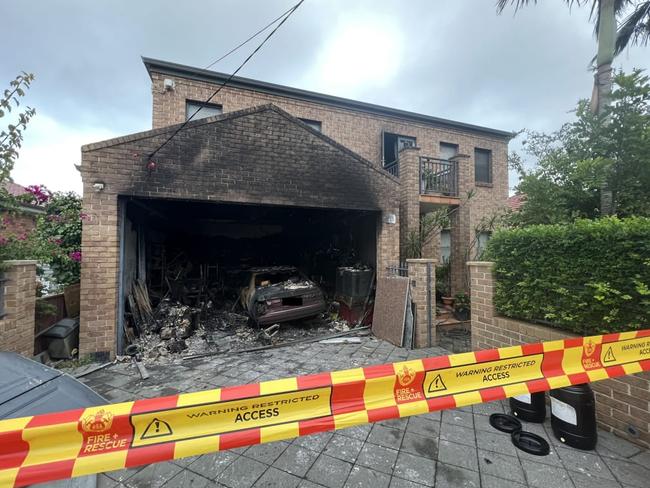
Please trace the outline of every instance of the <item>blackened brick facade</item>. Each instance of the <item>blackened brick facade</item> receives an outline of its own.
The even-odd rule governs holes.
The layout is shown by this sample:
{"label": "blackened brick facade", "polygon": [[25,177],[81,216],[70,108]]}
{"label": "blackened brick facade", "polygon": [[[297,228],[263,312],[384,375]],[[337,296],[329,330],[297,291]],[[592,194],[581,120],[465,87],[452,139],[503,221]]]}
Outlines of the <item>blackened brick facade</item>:
{"label": "blackened brick facade", "polygon": [[[277,107],[267,105],[192,122],[172,139],[154,158],[157,167],[152,171],[147,169],[148,157],[177,127],[172,126],[86,146],[82,150],[82,175],[84,186],[84,210],[89,216],[83,227],[80,349],[82,355],[91,353],[114,354],[118,305],[119,253],[118,196],[211,201],[225,203],[244,203],[377,211],[377,269],[381,272],[399,256],[399,222],[386,223],[389,214],[399,216],[399,181],[379,168],[302,123]],[[104,182],[104,189],[98,193],[92,188],[95,182]]]}

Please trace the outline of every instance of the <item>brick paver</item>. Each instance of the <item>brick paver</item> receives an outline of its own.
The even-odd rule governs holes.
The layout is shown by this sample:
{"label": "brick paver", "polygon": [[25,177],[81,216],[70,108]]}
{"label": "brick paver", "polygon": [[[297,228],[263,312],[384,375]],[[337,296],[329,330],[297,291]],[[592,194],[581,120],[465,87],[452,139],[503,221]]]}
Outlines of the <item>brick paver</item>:
{"label": "brick paver", "polygon": [[[513,447],[508,436],[493,429],[488,422],[490,413],[507,411],[507,401],[486,404],[384,422],[263,445],[249,447],[100,475],[100,488],[189,487],[196,488],[211,487],[246,488],[250,487],[415,488],[429,487],[516,488],[595,488],[642,488],[650,485],[650,452],[601,430],[597,450],[584,452],[565,447],[553,437],[549,420],[543,424],[526,424],[525,428],[549,439],[552,451],[549,456],[540,457],[527,454]],[[257,381],[444,354],[449,352],[438,347],[411,351],[402,349],[368,336],[360,344],[344,345],[314,343],[247,354],[215,357],[148,367],[151,377],[144,382],[130,363],[118,364],[84,377],[83,381],[111,401],[121,401],[238,384],[242,377]]]}

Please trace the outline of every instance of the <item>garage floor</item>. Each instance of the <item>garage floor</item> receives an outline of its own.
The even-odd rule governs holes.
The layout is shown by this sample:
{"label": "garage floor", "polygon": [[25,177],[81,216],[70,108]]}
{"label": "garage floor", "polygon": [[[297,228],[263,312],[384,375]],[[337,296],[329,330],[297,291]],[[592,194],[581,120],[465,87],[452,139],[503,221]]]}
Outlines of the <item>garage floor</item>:
{"label": "garage floor", "polygon": [[[494,402],[460,409],[368,425],[281,442],[256,446],[100,475],[100,487],[225,487],[233,488],[264,487],[324,487],[416,488],[421,486],[503,488],[528,486],[542,488],[647,487],[650,476],[650,453],[608,433],[601,431],[597,451],[588,453],[561,447],[551,434],[550,425],[526,425],[526,429],[542,435],[550,441],[553,451],[546,457],[531,456],[515,449],[507,436],[492,429],[488,422],[489,413],[504,412],[505,403]],[[113,402],[178,393],[298,375],[422,357],[449,354],[445,349],[437,348],[408,351],[368,336],[359,344],[342,345],[317,343],[228,357],[217,357],[149,367],[151,377],[144,383],[131,363],[119,364],[84,377],[84,382]]]}

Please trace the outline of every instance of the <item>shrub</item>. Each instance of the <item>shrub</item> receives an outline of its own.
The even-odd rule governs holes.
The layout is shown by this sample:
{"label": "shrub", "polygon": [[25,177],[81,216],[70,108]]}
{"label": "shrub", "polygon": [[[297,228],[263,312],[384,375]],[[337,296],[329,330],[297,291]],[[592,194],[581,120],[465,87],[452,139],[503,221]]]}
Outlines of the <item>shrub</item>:
{"label": "shrub", "polygon": [[495,305],[498,312],[508,317],[541,322],[551,326],[582,334],[614,332],[643,328],[650,326],[650,218],[634,217],[622,220],[612,217],[594,221],[582,220],[567,225],[537,225],[519,229],[497,231],[488,244],[487,258],[495,262],[496,285],[495,290]]}
{"label": "shrub", "polygon": [[39,220],[36,232],[37,237],[43,247],[47,247],[51,251],[43,256],[43,261],[51,267],[53,281],[62,287],[79,281],[82,256],[80,249],[81,243],[82,222],[86,216],[81,212],[82,204],[80,197],[71,192],[67,193],[58,192],[51,194],[46,206],[46,215]]}

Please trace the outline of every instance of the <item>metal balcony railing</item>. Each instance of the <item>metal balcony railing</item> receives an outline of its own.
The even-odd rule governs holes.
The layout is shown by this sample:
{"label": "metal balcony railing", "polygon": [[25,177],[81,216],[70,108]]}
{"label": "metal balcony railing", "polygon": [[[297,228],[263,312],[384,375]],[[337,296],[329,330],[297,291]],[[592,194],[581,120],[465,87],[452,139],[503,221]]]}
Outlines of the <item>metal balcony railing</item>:
{"label": "metal balcony railing", "polygon": [[397,160],[390,163],[389,163],[384,166],[384,170],[388,172],[392,175],[399,178],[399,161]]}
{"label": "metal balcony railing", "polygon": [[453,160],[447,160],[429,157],[420,157],[420,194],[435,194],[454,197],[458,196],[458,162]]}

